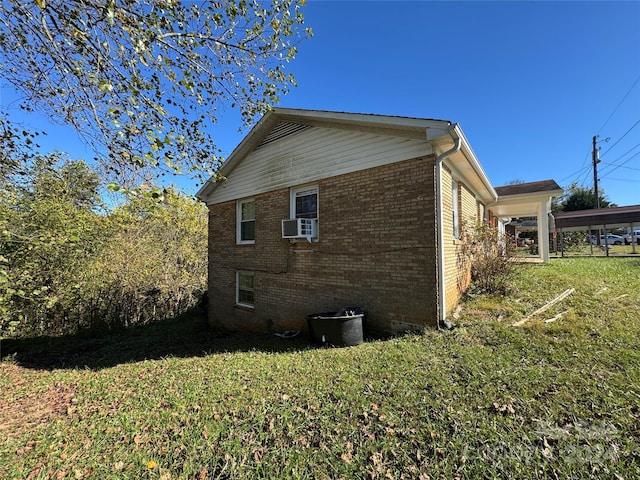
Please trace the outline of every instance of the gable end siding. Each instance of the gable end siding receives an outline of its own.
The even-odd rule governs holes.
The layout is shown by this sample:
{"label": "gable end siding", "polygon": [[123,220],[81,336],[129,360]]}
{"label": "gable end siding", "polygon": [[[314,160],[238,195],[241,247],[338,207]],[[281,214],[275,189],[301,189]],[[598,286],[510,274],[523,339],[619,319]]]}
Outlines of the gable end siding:
{"label": "gable end siding", "polygon": [[332,177],[432,154],[434,149],[427,141],[373,134],[368,132],[343,130],[332,128],[310,127],[265,144],[252,152],[238,164],[232,172],[224,172],[229,178],[217,187],[210,196],[207,203],[220,203],[305,183],[309,183]]}

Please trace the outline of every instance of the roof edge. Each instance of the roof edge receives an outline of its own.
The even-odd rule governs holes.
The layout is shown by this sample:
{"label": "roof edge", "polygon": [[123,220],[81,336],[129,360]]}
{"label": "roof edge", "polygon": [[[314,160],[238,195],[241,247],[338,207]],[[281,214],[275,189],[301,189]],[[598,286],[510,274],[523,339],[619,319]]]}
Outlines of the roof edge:
{"label": "roof edge", "polygon": [[[449,130],[449,135],[445,136],[453,140],[452,133],[461,140],[461,147],[459,152],[452,154],[451,157],[458,155],[463,157],[471,167],[483,187],[487,190],[489,195],[484,197],[483,200],[487,202],[493,201],[494,203],[497,200],[498,196],[485,171],[480,163],[467,138],[459,124],[455,122]],[[440,148],[446,149],[447,143],[440,141]],[[441,139],[446,138],[443,135]]]}

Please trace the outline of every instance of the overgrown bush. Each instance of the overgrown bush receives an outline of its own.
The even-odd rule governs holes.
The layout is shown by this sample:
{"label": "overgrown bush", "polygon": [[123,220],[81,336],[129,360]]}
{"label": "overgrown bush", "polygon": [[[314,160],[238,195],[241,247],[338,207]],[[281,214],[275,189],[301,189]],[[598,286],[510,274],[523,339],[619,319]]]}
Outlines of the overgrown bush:
{"label": "overgrown bush", "polygon": [[[195,306],[201,299],[206,288],[207,274],[207,220],[206,207],[194,199],[183,196],[167,189],[160,201],[152,196],[138,195],[131,196],[125,205],[115,210],[110,216],[110,221],[116,226],[114,235],[88,264],[84,274],[86,284],[91,286],[90,302],[87,307],[94,324],[103,324],[108,327],[139,325],[178,315]],[[91,280],[99,277],[99,282]]]}
{"label": "overgrown bush", "polygon": [[102,205],[99,192],[102,187],[98,174],[83,162],[69,160],[63,154],[37,158],[22,174],[4,178],[0,196],[0,336],[55,335],[70,333],[87,328],[113,328],[144,324],[179,315],[197,304],[206,288],[207,222],[206,207],[194,199],[179,194],[170,189],[159,193],[149,189],[130,193],[123,205],[109,211]]}
{"label": "overgrown bush", "polygon": [[[583,230],[585,231],[574,231],[564,232],[561,239],[562,240],[558,239],[558,249],[562,248],[565,252],[580,251],[587,242],[586,241],[589,235],[589,231]],[[560,241],[562,242],[560,245]]]}
{"label": "overgrown bush", "polygon": [[470,269],[471,283],[468,293],[506,294],[510,291],[511,282],[519,266],[514,260],[515,247],[512,238],[506,234],[501,234],[495,226],[485,222],[478,222],[474,225],[465,224],[462,229],[460,254],[462,262],[466,262]]}

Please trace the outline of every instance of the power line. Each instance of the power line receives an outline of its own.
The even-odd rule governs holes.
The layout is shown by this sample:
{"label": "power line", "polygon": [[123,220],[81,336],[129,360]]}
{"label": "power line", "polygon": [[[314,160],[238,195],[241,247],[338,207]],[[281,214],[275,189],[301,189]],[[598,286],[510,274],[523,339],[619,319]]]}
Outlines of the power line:
{"label": "power line", "polygon": [[601,156],[605,155],[610,151],[630,132],[639,124],[640,124],[640,120],[639,120],[630,128],[608,149],[604,152]]}
{"label": "power line", "polygon": [[587,164],[589,157],[590,157],[592,153],[590,149],[585,155],[583,162],[583,167],[581,168],[585,168],[589,167],[588,162]]}
{"label": "power line", "polygon": [[588,170],[587,170],[580,176],[584,179],[580,180],[577,180],[576,183],[581,186],[586,188],[588,184],[589,183],[587,182],[591,180],[590,176],[591,172],[591,166],[588,166]]}
{"label": "power line", "polygon": [[570,178],[575,176],[588,169],[590,166],[587,165],[581,168],[577,171],[565,177],[559,181],[561,183]]}
{"label": "power line", "polygon": [[[587,163],[592,151],[590,150],[585,155],[582,167],[576,172],[568,177],[568,178],[574,175],[578,175],[574,183],[585,186],[588,173],[587,169],[592,166]],[[598,130],[596,136],[597,136],[607,124],[627,98],[631,92],[640,81],[640,74],[625,94],[609,116]],[[640,123],[640,119],[617,141],[602,155],[607,153],[633,129]]]}
{"label": "power line", "polygon": [[[620,164],[616,164],[615,162],[619,161],[638,147],[640,146],[640,144],[636,144],[636,145],[620,156],[614,160],[608,163],[609,167],[605,167],[604,171],[605,170],[611,166],[613,166],[617,168],[624,165],[626,163],[633,157]],[[609,173],[611,172],[606,172]]]}
{"label": "power line", "polygon": [[639,155],[640,155],[640,152],[638,152],[632,156],[628,159],[626,160],[622,163],[618,165],[616,165],[616,167],[611,170],[604,175],[600,176],[603,178],[605,177],[622,166],[627,163],[632,159]]}
{"label": "power line", "polygon": [[617,178],[612,178],[610,177],[606,180],[612,181],[616,181],[633,183],[637,183],[637,180],[635,179],[625,178],[627,179]]}
{"label": "power line", "polygon": [[606,165],[615,166],[621,168],[623,168],[629,170],[640,171],[640,168],[638,168],[630,167],[622,165],[617,165],[612,163],[602,162],[602,164]]}
{"label": "power line", "polygon": [[598,135],[602,129],[606,126],[609,121],[617,111],[618,109],[626,99],[631,92],[634,88],[640,81],[640,76],[638,76],[638,77],[630,88],[620,101],[613,111],[609,116],[604,123],[597,132]]}
{"label": "power line", "polygon": [[[591,166],[586,163],[590,152],[588,152],[581,168],[575,172],[560,180],[561,184],[565,180],[572,177],[576,178],[574,182],[572,182],[586,187],[587,177]],[[633,130],[636,126],[640,124],[640,119],[635,124],[630,127],[613,145],[602,154],[602,156],[606,155],[609,152]],[[639,146],[640,146],[640,143],[610,163],[606,163],[606,165],[613,166],[615,167],[606,174],[608,174],[625,164],[628,160],[622,164],[616,165],[613,163],[619,160]],[[640,75],[635,83],[623,98],[616,110],[628,95],[633,88],[640,80]],[[611,115],[605,124],[605,125],[611,117]]]}

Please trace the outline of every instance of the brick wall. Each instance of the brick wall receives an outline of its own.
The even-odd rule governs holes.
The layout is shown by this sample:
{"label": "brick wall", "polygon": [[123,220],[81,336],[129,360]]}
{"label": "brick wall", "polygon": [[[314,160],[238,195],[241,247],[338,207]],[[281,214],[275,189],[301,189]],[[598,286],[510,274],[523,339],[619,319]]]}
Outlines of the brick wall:
{"label": "brick wall", "polygon": [[[461,227],[466,223],[472,226],[477,222],[479,214],[484,213],[484,206],[478,203],[474,194],[464,183],[455,179],[448,168],[443,166],[442,177],[444,223],[444,243],[443,247],[445,251],[445,309],[450,313],[456,306],[464,292],[468,287],[470,280],[470,271],[461,257],[460,253],[461,245],[461,240],[453,238],[453,227],[452,206],[454,201],[458,203],[459,217]],[[458,184],[458,198],[452,198],[452,185],[455,180]]]}
{"label": "brick wall", "polygon": [[[311,244],[304,240],[293,242],[281,238],[281,220],[289,217],[289,189],[283,189],[256,196],[256,239],[254,245],[236,245],[236,201],[210,205],[209,280],[210,322],[234,330],[267,330],[306,329],[305,314],[333,310],[352,305],[360,306],[368,312],[369,326],[375,329],[396,330],[419,326],[435,326],[437,311],[437,289],[435,213],[434,157],[428,156],[318,181],[319,240]],[[235,305],[236,271],[252,272],[254,276],[255,304],[253,309]]]}

